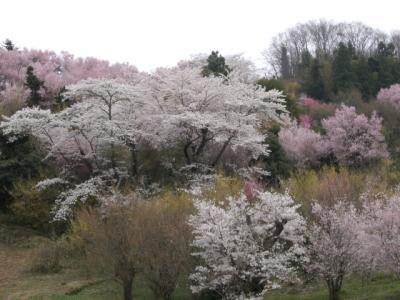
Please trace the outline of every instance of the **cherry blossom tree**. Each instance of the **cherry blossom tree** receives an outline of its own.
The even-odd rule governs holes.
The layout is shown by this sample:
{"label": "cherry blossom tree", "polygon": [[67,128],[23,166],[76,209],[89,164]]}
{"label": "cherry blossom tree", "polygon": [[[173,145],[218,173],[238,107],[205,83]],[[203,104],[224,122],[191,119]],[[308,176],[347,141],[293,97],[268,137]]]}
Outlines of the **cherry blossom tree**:
{"label": "cherry blossom tree", "polygon": [[304,110],[314,123],[319,123],[322,119],[333,115],[335,111],[338,106],[338,104],[334,103],[325,103],[310,97],[306,97],[301,99],[300,103]]}
{"label": "cherry blossom tree", "polygon": [[[93,58],[76,58],[71,54],[64,52],[57,54],[51,51],[31,50],[25,49],[8,51],[5,49],[0,49],[0,60],[2,63],[0,66],[0,91],[5,91],[8,96],[6,99],[10,99],[13,91],[24,86],[26,70],[30,65],[33,69],[35,74],[41,82],[43,80],[44,87],[41,91],[41,96],[48,102],[58,95],[62,88],[68,85],[76,83],[82,79],[95,78],[109,78],[107,79],[123,78],[127,79],[138,72],[135,67],[127,64],[115,64],[111,65],[109,62],[100,60]],[[0,103],[5,100],[0,94]],[[26,100],[26,96],[19,93],[18,96],[25,96],[22,100]],[[43,103],[44,107],[49,106],[49,103]]]}
{"label": "cherry blossom tree", "polygon": [[194,240],[193,245],[197,250],[192,255],[199,257],[203,263],[197,267],[190,277],[192,282],[191,289],[195,294],[205,290],[210,290],[217,293],[224,299],[261,299],[268,290],[278,288],[280,283],[292,280],[296,273],[294,263],[305,262],[304,238],[305,222],[297,211],[298,207],[290,196],[276,193],[264,192],[259,192],[255,200],[249,201],[243,193],[236,197],[229,197],[222,206],[205,199],[200,199],[195,201],[197,213],[192,215],[189,222],[193,229]]}
{"label": "cherry blossom tree", "polygon": [[[166,140],[175,144],[179,141],[182,145],[182,151],[187,165],[199,163],[212,167],[217,166],[225,152],[229,149],[234,152],[240,150],[248,153],[250,157],[256,158],[261,154],[268,153],[262,142],[264,137],[259,130],[262,121],[277,120],[279,111],[285,112],[284,102],[281,92],[274,90],[267,92],[255,85],[243,83],[235,78],[207,77],[201,77],[201,69],[195,68],[172,68],[168,69],[159,69],[153,74],[147,83],[148,89],[145,103],[152,103],[158,107],[157,111],[162,117],[162,126],[159,127],[160,135],[164,136]],[[215,149],[211,152],[206,150]]]}
{"label": "cherry blossom tree", "polygon": [[284,150],[289,161],[297,167],[308,167],[318,165],[320,158],[325,154],[324,149],[323,140],[320,134],[307,127],[298,126],[296,122],[291,122],[288,126],[280,129],[279,134],[279,141]]}
{"label": "cherry blossom tree", "polygon": [[[73,207],[78,200],[84,201],[89,197],[94,197],[102,191],[111,192],[112,185],[117,183],[119,178],[126,173],[126,166],[117,164],[115,157],[111,151],[111,157],[106,154],[117,145],[133,147],[141,136],[142,129],[139,120],[141,103],[137,99],[137,90],[135,85],[130,85],[113,80],[97,80],[91,79],[72,86],[67,87],[66,95],[76,101],[71,107],[57,113],[52,113],[48,110],[44,110],[37,108],[26,108],[19,111],[0,125],[1,131],[12,140],[24,135],[31,135],[38,139],[47,151],[47,159],[55,159],[62,167],[59,178],[68,182],[66,191],[61,193],[56,202],[58,209],[55,214],[56,218],[63,219],[71,215]],[[77,168],[82,178],[82,166],[86,168],[89,179],[83,182],[75,176]],[[54,182],[61,182],[56,178],[46,182],[46,186]]]}
{"label": "cherry blossom tree", "polygon": [[358,269],[361,248],[358,228],[359,215],[353,205],[340,201],[332,207],[326,206],[322,206],[317,203],[313,204],[313,212],[314,222],[309,226],[307,235],[310,243],[309,252],[310,261],[309,268],[309,272],[318,276],[325,281],[329,290],[329,300],[335,300],[339,299],[339,294],[345,277]]}
{"label": "cherry blossom tree", "polygon": [[379,92],[377,96],[377,100],[380,102],[389,104],[390,105],[397,110],[400,111],[400,84],[395,84],[393,85],[392,85],[388,88],[382,88]]}
{"label": "cherry blossom tree", "polygon": [[[366,263],[369,263],[370,269],[393,273],[400,277],[400,220],[399,216],[400,212],[400,198],[398,193],[391,197],[381,197],[372,201],[365,202],[363,206],[363,218],[362,226],[363,256]],[[370,272],[371,270],[366,270]]]}
{"label": "cherry blossom tree", "polygon": [[[22,135],[31,135],[40,140],[47,153],[47,159],[54,159],[61,167],[60,178],[70,183],[57,201],[57,206],[62,207],[67,204],[60,216],[67,216],[73,211],[71,207],[80,199],[86,199],[86,195],[94,196],[99,190],[95,187],[106,186],[110,188],[107,193],[112,191],[112,185],[127,177],[138,179],[141,164],[138,153],[143,145],[159,150],[168,149],[180,149],[181,156],[166,157],[165,161],[181,167],[180,161],[184,158],[186,166],[203,166],[209,171],[218,165],[227,151],[245,153],[248,160],[267,153],[266,145],[263,144],[264,137],[259,130],[262,122],[280,119],[279,113],[284,112],[284,101],[280,92],[276,91],[266,92],[254,85],[241,82],[235,78],[202,77],[200,68],[171,68],[158,70],[153,74],[136,74],[128,79],[88,79],[66,87],[64,95],[73,105],[59,112],[52,112],[35,107],[19,111],[0,125],[0,129],[12,140]],[[122,148],[130,152],[130,159],[119,157]],[[92,180],[94,184],[87,185],[83,180]]]}
{"label": "cherry blossom tree", "polygon": [[336,111],[334,116],[323,120],[322,124],[327,136],[326,146],[328,150],[332,152],[340,163],[358,166],[362,163],[380,159],[389,157],[386,147],[385,139],[382,133],[382,121],[374,112],[370,118],[362,114],[357,114],[355,108],[342,105],[342,107]]}

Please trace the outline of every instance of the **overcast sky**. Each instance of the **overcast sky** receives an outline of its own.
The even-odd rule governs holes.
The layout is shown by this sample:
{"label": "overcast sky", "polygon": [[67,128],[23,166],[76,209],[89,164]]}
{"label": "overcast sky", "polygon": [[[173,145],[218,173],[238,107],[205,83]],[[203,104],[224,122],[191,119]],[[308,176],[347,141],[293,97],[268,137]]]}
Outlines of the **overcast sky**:
{"label": "overcast sky", "polygon": [[182,59],[189,58],[191,54],[208,53],[212,50],[219,50],[223,55],[241,53],[255,62],[261,68],[263,64],[261,53],[268,45],[271,38],[278,33],[298,23],[321,18],[338,21],[359,21],[388,32],[400,28],[400,0],[381,0],[377,1],[363,0],[228,0],[96,0],[2,0],[0,23],[0,39],[10,38],[20,47],[47,49],[59,52],[64,50],[78,56],[92,56],[116,62],[128,62],[135,65],[141,70],[151,70],[158,66],[170,66]]}

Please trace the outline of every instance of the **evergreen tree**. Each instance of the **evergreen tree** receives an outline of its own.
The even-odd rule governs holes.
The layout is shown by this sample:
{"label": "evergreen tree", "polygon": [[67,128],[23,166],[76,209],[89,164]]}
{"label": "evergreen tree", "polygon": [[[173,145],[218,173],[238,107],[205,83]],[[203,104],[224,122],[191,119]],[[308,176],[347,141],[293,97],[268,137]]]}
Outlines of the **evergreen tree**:
{"label": "evergreen tree", "polygon": [[384,42],[380,42],[376,52],[375,59],[377,66],[377,86],[376,93],[381,88],[388,88],[391,84],[396,83],[397,76],[396,67],[399,64],[396,64],[397,59],[395,57],[395,50],[394,45],[390,43],[386,45]]}
{"label": "evergreen tree", "polygon": [[11,143],[7,139],[7,138],[0,134],[0,210],[6,208],[12,199],[10,192],[12,189],[14,184],[18,179],[23,178],[25,179],[37,176],[42,165],[42,157],[34,144],[32,139],[28,137],[21,138]]}
{"label": "evergreen tree", "polygon": [[376,81],[376,77],[368,62],[368,61],[365,57],[361,57],[353,62],[353,68],[356,80],[355,84],[357,88],[361,93],[364,100],[368,100],[375,95],[377,82]]}
{"label": "evergreen tree", "polygon": [[281,49],[281,71],[280,69],[281,77],[284,79],[290,79],[290,73],[289,58],[287,48],[284,46],[282,46]]}
{"label": "evergreen tree", "polygon": [[14,44],[13,43],[10,39],[6,39],[3,43],[3,46],[6,50],[11,51],[15,49],[16,49]]}
{"label": "evergreen tree", "polygon": [[290,164],[287,158],[284,150],[279,142],[278,136],[280,128],[277,124],[273,124],[268,130],[264,143],[268,145],[269,152],[269,156],[260,156],[259,160],[266,171],[270,172],[270,176],[265,178],[270,184],[274,186],[278,186],[280,182],[280,179],[285,179],[289,177],[290,173]]}
{"label": "evergreen tree", "polygon": [[318,60],[319,59],[313,59],[310,68],[307,78],[304,84],[304,90],[307,94],[307,95],[317,99],[327,101],[328,99],[328,94],[327,96],[325,90],[324,81],[321,72],[321,65]]}
{"label": "evergreen tree", "polygon": [[395,48],[393,44],[391,43],[385,44],[385,43],[381,41],[378,45],[377,51],[377,56],[380,57],[393,57],[395,54]]}
{"label": "evergreen tree", "polygon": [[225,62],[225,58],[221,55],[220,55],[218,51],[212,51],[212,52],[207,59],[207,65],[204,66],[202,71],[202,75],[205,77],[211,76],[209,75],[213,74],[215,76],[219,76],[224,75],[222,76],[227,76],[230,71],[229,67],[227,66]]}
{"label": "evergreen tree", "polygon": [[30,92],[30,94],[28,98],[28,106],[30,107],[39,105],[42,100],[42,97],[39,92],[41,88],[44,88],[44,82],[38,79],[34,73],[34,70],[32,66],[28,66],[26,73],[26,80],[25,85],[29,88]]}
{"label": "evergreen tree", "polygon": [[352,48],[347,47],[344,43],[340,43],[334,54],[333,60],[332,73],[333,89],[335,93],[341,91],[345,91],[351,89],[354,85],[354,75],[352,69],[352,60],[353,52]]}
{"label": "evergreen tree", "polygon": [[302,52],[301,56],[301,60],[298,66],[296,75],[301,82],[303,82],[306,80],[309,73],[312,62],[312,57],[311,53],[307,50],[306,50]]}

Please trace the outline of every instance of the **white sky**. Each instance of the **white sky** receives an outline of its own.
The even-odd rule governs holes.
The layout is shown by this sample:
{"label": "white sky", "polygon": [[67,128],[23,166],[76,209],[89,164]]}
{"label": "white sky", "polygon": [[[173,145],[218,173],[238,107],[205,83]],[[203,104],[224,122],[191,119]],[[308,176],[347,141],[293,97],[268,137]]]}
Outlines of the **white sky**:
{"label": "white sky", "polygon": [[145,71],[151,70],[158,66],[170,66],[182,59],[189,58],[191,54],[208,53],[212,50],[219,50],[222,55],[241,53],[261,67],[263,63],[261,53],[268,45],[271,38],[278,33],[298,23],[321,18],[338,21],[360,21],[368,25],[389,32],[395,29],[400,29],[400,0],[273,0],[132,0],[1,0],[0,39],[10,38],[20,47],[47,49],[59,52],[64,50],[78,56],[92,56],[116,62],[128,62]]}

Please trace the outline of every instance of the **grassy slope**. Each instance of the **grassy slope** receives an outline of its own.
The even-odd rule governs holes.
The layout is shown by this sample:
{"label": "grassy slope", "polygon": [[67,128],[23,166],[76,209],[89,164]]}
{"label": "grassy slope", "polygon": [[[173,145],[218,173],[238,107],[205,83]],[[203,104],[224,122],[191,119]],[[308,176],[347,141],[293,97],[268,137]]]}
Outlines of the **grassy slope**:
{"label": "grassy slope", "polygon": [[[76,264],[69,264],[61,273],[44,275],[28,272],[29,259],[35,247],[40,243],[41,239],[29,233],[25,235],[18,232],[12,232],[13,239],[18,238],[11,242],[4,238],[5,235],[0,226],[0,300],[15,300],[19,299],[40,300],[87,300],[91,299],[102,300],[122,299],[121,288],[117,283],[111,280],[97,282],[98,280],[89,277],[85,271],[78,268]],[[381,277],[374,280],[364,287],[361,286],[360,280],[354,278],[345,282],[342,295],[342,300],[391,300],[400,299],[400,282],[390,278]],[[264,299],[283,300],[322,300],[327,299],[326,288],[322,285],[308,288],[294,287],[288,288],[272,292]],[[134,299],[143,300],[152,299],[151,294],[144,281],[139,278],[134,282]],[[182,283],[177,289],[173,299],[178,300],[190,299],[189,288]],[[75,295],[66,295],[72,291],[78,291]],[[79,291],[80,287],[84,288]]]}

